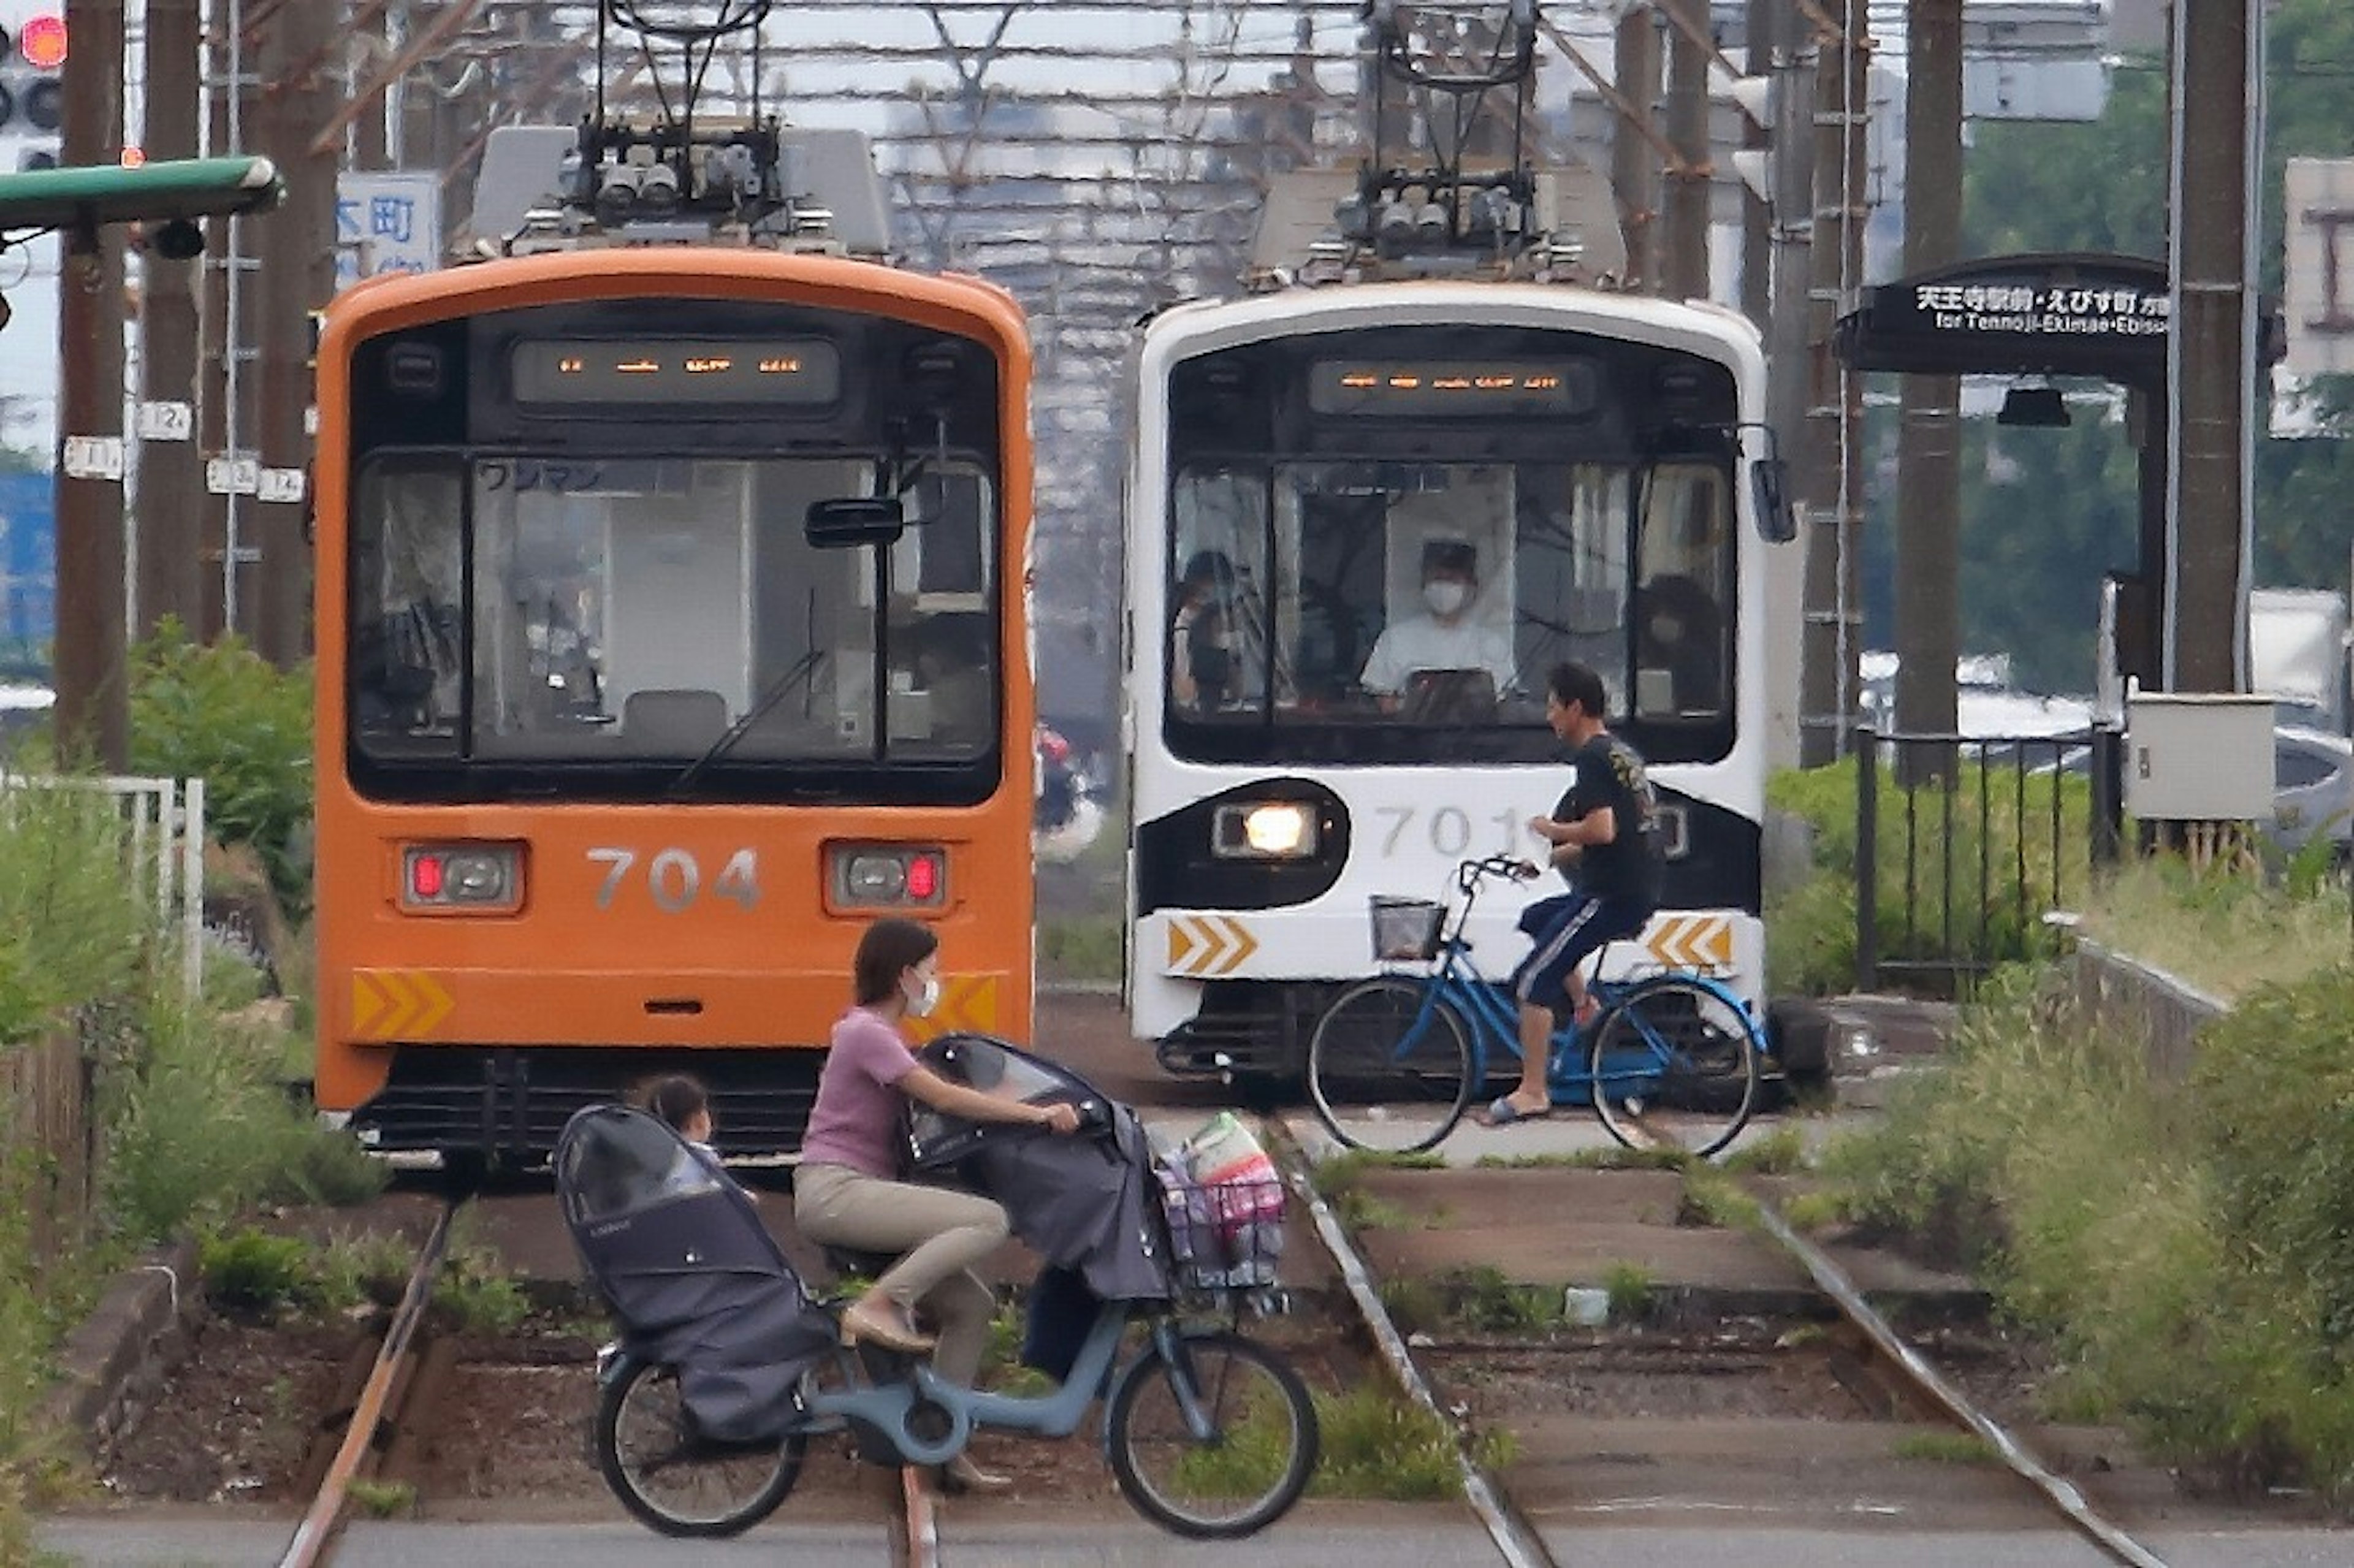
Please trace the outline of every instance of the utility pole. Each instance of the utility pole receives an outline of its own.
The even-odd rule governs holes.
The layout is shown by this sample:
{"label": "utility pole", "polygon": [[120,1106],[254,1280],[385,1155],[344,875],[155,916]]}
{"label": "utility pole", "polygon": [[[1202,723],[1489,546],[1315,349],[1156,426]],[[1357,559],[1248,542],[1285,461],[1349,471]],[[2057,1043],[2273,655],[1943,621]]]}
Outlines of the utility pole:
{"label": "utility pole", "polygon": [[2258,356],[2257,225],[2253,196],[2263,168],[2264,6],[2257,0],[2206,0],[2172,8],[2169,275],[2172,293],[2168,350],[2170,430],[2163,685],[2173,691],[2232,692],[2245,687],[2246,574],[2252,548],[2252,403]]}
{"label": "utility pole", "polygon": [[[272,471],[307,473],[312,443],[305,416],[312,404],[311,311],[323,305],[333,290],[337,149],[315,154],[310,147],[334,110],[325,69],[338,20],[330,5],[300,3],[278,12],[262,33],[259,148],[280,164],[290,195],[284,210],[262,229],[256,299],[259,398],[256,421],[260,467],[266,480]],[[312,565],[303,526],[308,497],[286,498],[266,489],[252,508],[254,542],[261,552],[252,621],[255,650],[281,668],[291,668],[306,655]]]}
{"label": "utility pole", "polygon": [[[1900,661],[1894,693],[1896,726],[1909,733],[1954,733],[1957,723],[1959,534],[1958,376],[1908,374],[1902,380],[1895,529],[1895,643]],[[1909,0],[1903,270],[1910,275],[1956,260],[1961,217],[1962,0]],[[1949,770],[1951,753],[1929,752],[1925,756],[1944,758],[1938,772]]]}
{"label": "utility pole", "polygon": [[[1808,46],[1806,20],[1790,0],[1768,0],[1779,19],[1771,65],[1773,266],[1771,318],[1767,327],[1767,416],[1779,452],[1799,465],[1805,452],[1811,366],[1808,356],[1808,298],[1812,275],[1814,139],[1811,133],[1812,75],[1820,40]],[[1769,759],[1777,767],[1799,763],[1805,639],[1768,639]],[[1804,626],[1805,544],[1797,544],[1769,553],[1766,577],[1768,625]]]}
{"label": "utility pole", "polygon": [[1836,322],[1851,291],[1861,285],[1865,209],[1869,49],[1867,0],[1845,0],[1835,14],[1837,24],[1819,43],[1816,75],[1814,236],[1808,298],[1808,439],[1800,486],[1806,555],[1801,702],[1801,760],[1807,767],[1828,763],[1845,754],[1855,708],[1859,577],[1855,535],[1861,500],[1861,380],[1834,354]]}
{"label": "utility pole", "polygon": [[1712,168],[1708,79],[1711,59],[1702,41],[1709,37],[1710,16],[1707,0],[1659,0],[1672,14],[1672,39],[1669,46],[1667,105],[1668,132],[1679,163],[1667,172],[1665,209],[1659,274],[1661,292],[1673,299],[1706,298],[1710,291],[1709,235]]}
{"label": "utility pole", "polygon": [[[1743,185],[1743,238],[1740,281],[1740,308],[1762,332],[1770,328],[1772,307],[1772,265],[1774,214],[1770,185],[1764,191],[1752,190]],[[1773,67],[1783,22],[1781,0],[1746,0],[1744,17],[1744,74],[1750,78],[1766,79]],[[1774,131],[1767,125],[1744,116],[1743,151],[1766,154],[1770,175]]]}
{"label": "utility pole", "polygon": [[[1646,293],[1660,291],[1660,179],[1656,153],[1644,131],[1650,126],[1660,87],[1661,47],[1659,29],[1647,6],[1629,6],[1617,22],[1615,61],[1617,90],[1626,106],[1613,129],[1611,179],[1619,204],[1627,251],[1627,278],[1631,286]],[[1628,111],[1641,117],[1641,129],[1627,121]]]}
{"label": "utility pole", "polygon": [[[134,624],[146,635],[169,617],[194,633],[200,628],[205,590],[202,532],[203,462],[191,429],[186,439],[143,441],[140,449],[138,504],[134,522],[138,542]],[[145,27],[145,118],[142,147],[152,160],[190,159],[198,154],[197,87],[201,52],[199,0],[147,0]],[[155,249],[152,236],[143,266],[144,295],[140,317],[143,399],[193,405],[196,400],[198,316],[189,263],[165,259]]]}
{"label": "utility pole", "polygon": [[[119,230],[80,222],[62,233],[59,302],[60,387],[57,470],[56,741],[61,766],[94,761],[113,774],[128,771],[124,494],[119,466],[113,477],[69,477],[65,454],[75,438],[112,439],[119,465],[123,397],[123,260]],[[120,161],[124,45],[122,0],[72,0],[66,11],[70,45],[62,77],[62,154],[65,166],[110,165]]]}

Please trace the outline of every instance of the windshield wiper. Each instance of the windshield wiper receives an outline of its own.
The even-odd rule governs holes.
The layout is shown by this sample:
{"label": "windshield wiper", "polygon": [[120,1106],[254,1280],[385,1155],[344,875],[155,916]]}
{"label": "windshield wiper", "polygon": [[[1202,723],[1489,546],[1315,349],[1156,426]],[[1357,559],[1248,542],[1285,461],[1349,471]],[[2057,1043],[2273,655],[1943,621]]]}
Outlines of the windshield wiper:
{"label": "windshield wiper", "polygon": [[665,792],[667,798],[677,798],[709,767],[723,758],[757,723],[815,673],[827,655],[822,650],[812,649],[797,661],[738,718],[704,752],[673,779]]}

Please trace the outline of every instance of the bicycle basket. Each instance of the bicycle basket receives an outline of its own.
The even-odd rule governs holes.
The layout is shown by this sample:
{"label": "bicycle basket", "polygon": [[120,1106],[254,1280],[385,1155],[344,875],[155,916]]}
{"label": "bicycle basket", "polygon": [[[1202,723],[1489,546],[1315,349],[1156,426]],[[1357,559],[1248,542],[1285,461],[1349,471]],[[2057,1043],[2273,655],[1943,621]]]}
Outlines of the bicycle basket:
{"label": "bicycle basket", "polygon": [[1267,1177],[1220,1182],[1198,1182],[1166,1165],[1157,1167],[1170,1234],[1176,1282],[1181,1290],[1191,1293],[1257,1288],[1276,1284],[1278,1261],[1283,1249],[1285,1193],[1280,1179]]}
{"label": "bicycle basket", "polygon": [[1426,960],[1437,956],[1444,918],[1444,906],[1436,901],[1375,895],[1369,902],[1373,955],[1378,961]]}

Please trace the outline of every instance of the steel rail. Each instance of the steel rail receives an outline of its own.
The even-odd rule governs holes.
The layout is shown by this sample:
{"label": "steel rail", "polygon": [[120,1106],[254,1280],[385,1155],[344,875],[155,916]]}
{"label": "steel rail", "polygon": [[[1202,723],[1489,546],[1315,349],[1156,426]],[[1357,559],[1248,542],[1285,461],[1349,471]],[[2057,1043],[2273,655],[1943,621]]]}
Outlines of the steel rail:
{"label": "steel rail", "polygon": [[1764,1230],[1803,1266],[1818,1287],[1833,1299],[1844,1316],[1905,1379],[1946,1414],[1987,1443],[2010,1469],[2038,1489],[2072,1524],[2115,1560],[2137,1568],[2166,1568],[2162,1560],[2094,1510],[2079,1489],[2050,1470],[2009,1431],[1980,1410],[1931,1365],[1865,1298],[1856,1286],[1824,1251],[1797,1233],[1773,1205],[1752,1190],[1750,1193]]}
{"label": "steel rail", "polygon": [[940,1546],[935,1499],[919,1467],[903,1466],[898,1473],[903,1506],[892,1521],[892,1558],[896,1568],[940,1568]]}
{"label": "steel rail", "polygon": [[1348,1238],[1346,1231],[1313,1183],[1299,1143],[1283,1117],[1275,1116],[1265,1123],[1278,1134],[1276,1155],[1288,1182],[1308,1213],[1318,1237],[1331,1258],[1353,1305],[1403,1392],[1449,1433],[1465,1499],[1487,1531],[1502,1561],[1512,1568],[1557,1568],[1540,1533],[1522,1518],[1506,1493],[1472,1457],[1466,1426],[1439,1405],[1405,1340],[1383,1304],[1370,1271]]}
{"label": "steel rail", "polygon": [[385,1416],[387,1398],[411,1348],[446,1254],[451,1224],[463,1200],[453,1199],[444,1205],[429,1236],[387,1330],[366,1385],[351,1414],[344,1437],[315,1498],[279,1562],[279,1568],[313,1568],[324,1562],[360,1460],[366,1454]]}

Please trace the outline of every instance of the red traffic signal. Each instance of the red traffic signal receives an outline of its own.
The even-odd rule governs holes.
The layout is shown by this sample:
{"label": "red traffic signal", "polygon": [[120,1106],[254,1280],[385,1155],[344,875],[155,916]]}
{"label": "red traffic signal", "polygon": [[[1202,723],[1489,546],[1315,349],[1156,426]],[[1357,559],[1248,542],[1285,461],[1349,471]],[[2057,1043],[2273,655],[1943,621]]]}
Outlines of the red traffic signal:
{"label": "red traffic signal", "polygon": [[69,38],[67,24],[61,15],[45,14],[32,17],[21,25],[16,38],[17,51],[27,65],[37,70],[55,70],[63,64],[69,54]]}

